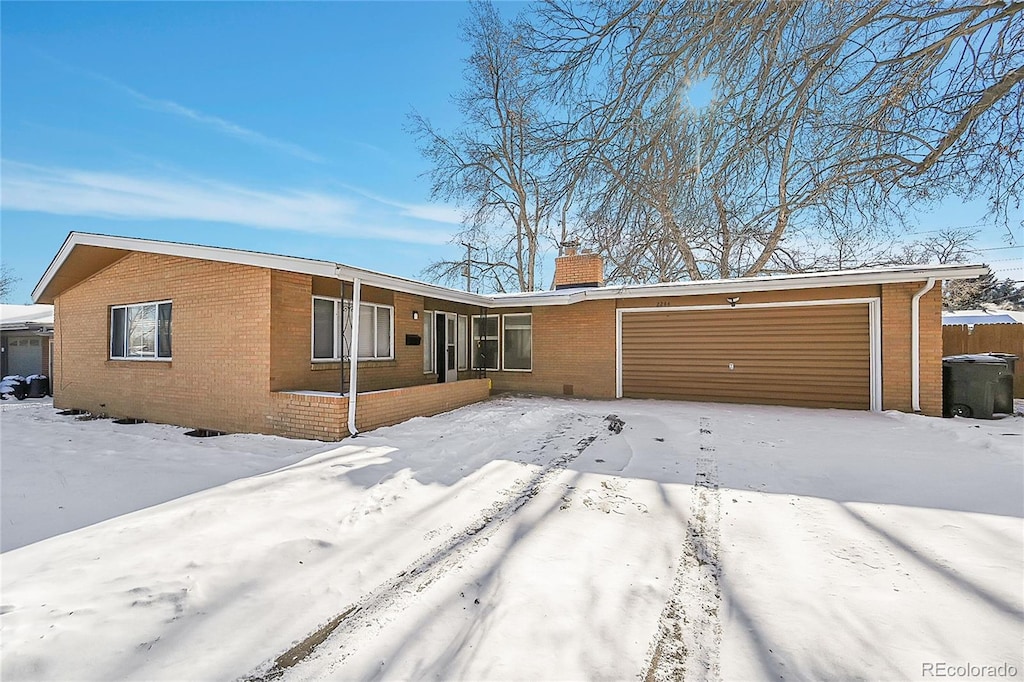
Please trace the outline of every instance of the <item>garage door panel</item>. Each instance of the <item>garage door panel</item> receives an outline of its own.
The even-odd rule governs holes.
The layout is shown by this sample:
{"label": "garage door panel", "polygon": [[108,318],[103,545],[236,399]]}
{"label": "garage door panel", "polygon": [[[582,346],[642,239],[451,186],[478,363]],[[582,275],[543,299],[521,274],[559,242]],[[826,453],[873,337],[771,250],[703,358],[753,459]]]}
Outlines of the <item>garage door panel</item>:
{"label": "garage door panel", "polygon": [[852,304],[746,309],[624,312],[622,318],[622,392],[625,397],[653,398],[870,409],[871,346],[868,304]]}

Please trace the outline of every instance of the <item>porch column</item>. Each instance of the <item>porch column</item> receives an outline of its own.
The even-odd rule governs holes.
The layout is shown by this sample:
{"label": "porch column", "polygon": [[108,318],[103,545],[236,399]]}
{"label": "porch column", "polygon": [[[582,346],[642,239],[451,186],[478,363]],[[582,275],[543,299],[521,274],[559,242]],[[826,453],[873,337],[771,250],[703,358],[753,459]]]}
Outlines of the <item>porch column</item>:
{"label": "porch column", "polygon": [[353,277],[352,313],[352,336],[350,343],[349,363],[350,363],[348,414],[348,429],[352,437],[357,436],[356,420],[357,375],[358,371],[360,306],[361,290],[361,281],[359,277]]}

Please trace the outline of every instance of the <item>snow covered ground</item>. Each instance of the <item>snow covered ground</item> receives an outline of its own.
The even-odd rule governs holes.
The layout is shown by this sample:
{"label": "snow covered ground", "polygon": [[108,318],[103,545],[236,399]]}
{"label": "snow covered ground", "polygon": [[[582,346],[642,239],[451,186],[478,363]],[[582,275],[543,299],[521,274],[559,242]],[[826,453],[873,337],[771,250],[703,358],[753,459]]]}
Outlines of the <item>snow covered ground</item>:
{"label": "snow covered ground", "polygon": [[251,475],[267,472],[304,459],[310,454],[325,449],[324,443],[273,438],[260,435],[234,435],[213,439],[184,437],[185,428],[152,424],[118,425],[109,420],[79,421],[73,416],[62,416],[52,409],[51,398],[0,401],[0,551],[5,551]]}
{"label": "snow covered ground", "polygon": [[[1,411],[4,514],[27,526],[56,503],[93,525],[42,540],[76,526],[56,524],[1,555],[0,632],[3,680],[224,679],[921,679],[930,666],[1012,666],[1021,678],[1024,631],[1024,419],[944,420],[906,415],[642,401],[608,402],[507,397],[377,431],[335,445],[248,436],[191,441],[170,427],[75,421],[37,403]],[[85,517],[101,497],[113,498],[130,489],[123,502],[107,500],[103,514]]]}

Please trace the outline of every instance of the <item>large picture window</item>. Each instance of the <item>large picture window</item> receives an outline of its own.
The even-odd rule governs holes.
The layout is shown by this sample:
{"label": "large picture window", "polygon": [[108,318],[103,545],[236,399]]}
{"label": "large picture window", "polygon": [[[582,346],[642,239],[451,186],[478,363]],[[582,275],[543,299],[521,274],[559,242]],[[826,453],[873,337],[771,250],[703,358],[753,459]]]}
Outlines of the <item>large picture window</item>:
{"label": "large picture window", "polygon": [[168,301],[156,302],[111,307],[110,330],[110,358],[129,360],[170,360],[172,351],[172,303]]}
{"label": "large picture window", "polygon": [[473,355],[473,369],[482,369],[499,370],[499,316],[472,316]]}
{"label": "large picture window", "polygon": [[530,371],[532,367],[532,314],[508,314],[503,316],[503,369],[514,371]]}
{"label": "large picture window", "polygon": [[[351,301],[322,297],[313,297],[312,346],[312,357],[314,361],[340,361],[348,358],[352,328]],[[394,358],[393,333],[393,307],[384,305],[361,303],[359,327],[359,360],[385,360]]]}

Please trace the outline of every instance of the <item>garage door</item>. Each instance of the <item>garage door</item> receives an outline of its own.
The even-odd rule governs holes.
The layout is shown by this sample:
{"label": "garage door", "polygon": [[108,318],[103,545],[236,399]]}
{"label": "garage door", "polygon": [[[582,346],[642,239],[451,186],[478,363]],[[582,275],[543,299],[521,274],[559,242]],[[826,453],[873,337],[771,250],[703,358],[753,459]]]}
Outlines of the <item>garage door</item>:
{"label": "garage door", "polygon": [[864,409],[871,409],[871,323],[868,303],[691,310],[682,309],[632,312],[621,312],[621,394],[626,397]]}
{"label": "garage door", "polygon": [[42,340],[38,337],[11,337],[8,342],[8,366],[7,373],[11,375],[16,374],[24,376],[28,376],[42,372]]}

